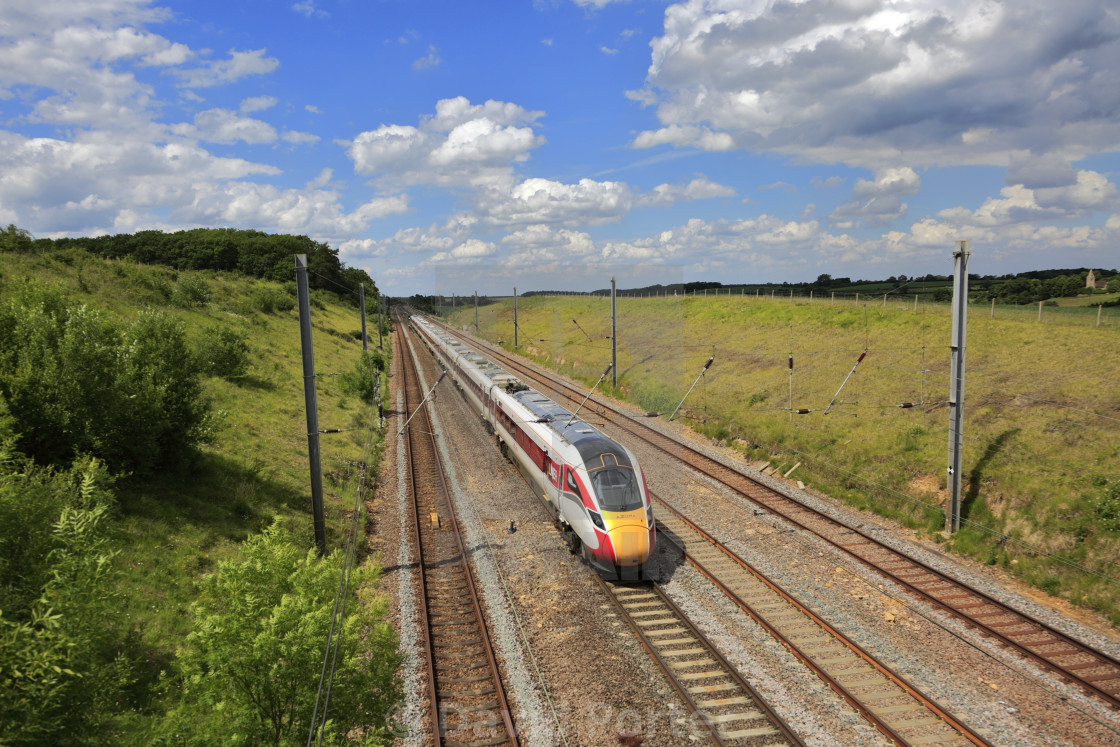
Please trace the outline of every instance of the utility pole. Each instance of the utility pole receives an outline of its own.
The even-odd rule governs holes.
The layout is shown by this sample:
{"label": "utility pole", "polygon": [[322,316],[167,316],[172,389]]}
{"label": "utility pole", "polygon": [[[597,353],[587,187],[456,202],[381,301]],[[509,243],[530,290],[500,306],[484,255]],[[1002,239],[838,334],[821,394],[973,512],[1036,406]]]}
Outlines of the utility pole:
{"label": "utility pole", "polygon": [[362,335],[363,352],[365,352],[368,348],[366,320],[365,295],[364,283],[359,283],[359,293]]}
{"label": "utility pole", "polygon": [[616,301],[616,280],[614,276],[611,279],[611,315],[612,333],[611,337],[612,343],[612,386],[617,388],[617,354]]}
{"label": "utility pole", "polygon": [[378,313],[379,349],[383,349],[382,330],[382,310],[384,297],[379,294],[378,301]]}
{"label": "utility pole", "polygon": [[514,326],[514,349],[518,348],[518,334],[517,311],[517,290],[515,286],[513,289],[514,293],[513,298]]}
{"label": "utility pole", "polygon": [[947,519],[947,530],[950,534],[960,529],[962,470],[962,439],[967,321],[968,273],[967,265],[970,254],[967,240],[957,242],[958,247],[954,254],[955,265],[954,278],[951,351],[949,448],[948,483],[950,494],[949,515]]}
{"label": "utility pole", "polygon": [[474,301],[475,323],[475,334],[477,337],[479,333],[478,314],[478,296],[477,292],[474,292]]}
{"label": "utility pole", "polygon": [[307,268],[307,258],[304,253],[295,256],[302,359],[304,384],[305,408],[311,483],[313,520],[315,540],[320,556],[326,556],[326,542],[322,487],[315,373],[313,355]]}

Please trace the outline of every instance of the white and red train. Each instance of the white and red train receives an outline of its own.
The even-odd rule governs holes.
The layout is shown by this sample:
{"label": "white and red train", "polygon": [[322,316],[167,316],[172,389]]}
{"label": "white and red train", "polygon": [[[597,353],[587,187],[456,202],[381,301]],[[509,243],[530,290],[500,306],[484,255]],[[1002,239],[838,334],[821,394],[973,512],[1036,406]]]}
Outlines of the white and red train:
{"label": "white and red train", "polygon": [[655,548],[655,526],[645,478],[632,452],[506,371],[429,320],[415,314],[410,318],[414,329],[465,394],[465,398],[496,436],[499,447],[543,498],[572,552],[581,551],[595,570],[610,578],[631,580],[644,578],[644,566]]}

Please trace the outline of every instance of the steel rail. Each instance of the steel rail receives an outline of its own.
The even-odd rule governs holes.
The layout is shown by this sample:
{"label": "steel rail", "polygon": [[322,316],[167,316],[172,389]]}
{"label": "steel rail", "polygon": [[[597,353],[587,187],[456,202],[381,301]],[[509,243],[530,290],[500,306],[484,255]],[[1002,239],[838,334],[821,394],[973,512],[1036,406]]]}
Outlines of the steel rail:
{"label": "steel rail", "polygon": [[[715,646],[655,583],[613,586],[597,573],[590,571],[615,608],[627,623],[674,689],[687,705],[691,715],[704,729],[712,744],[723,746],[730,742],[757,737],[773,744],[769,738],[779,733],[792,745],[804,747],[804,742],[758,693],[730,662],[721,654]],[[727,699],[727,703],[712,701],[710,707],[742,705],[747,702],[759,712],[754,716],[768,722],[770,728],[752,729],[757,734],[726,733],[715,724],[726,723],[706,712],[705,703],[696,699],[674,669],[708,665],[703,660],[680,662],[677,668],[665,659],[673,653],[653,641],[650,632],[644,629],[618,596],[619,589],[630,591],[647,590],[656,596],[658,602],[664,606],[674,618],[672,623],[660,623],[683,625],[696,644],[702,646],[704,655],[712,657],[712,662],[723,670],[719,675],[730,678],[736,686],[745,693],[745,697]],[[728,714],[727,718],[734,716],[739,720],[749,718],[740,714]],[[668,645],[689,645],[678,640]],[[705,692],[704,687],[692,687],[698,692]]]}
{"label": "steel rail", "polygon": [[[495,744],[507,743],[516,747],[520,744],[512,719],[510,710],[468,559],[469,555],[462,536],[435,435],[426,413],[419,412],[420,421],[428,426],[422,429],[426,435],[437,469],[434,470],[440,493],[444,500],[459,551],[457,559],[462,569],[494,689],[507,739],[500,742],[484,741],[477,744]],[[422,590],[420,609],[426,624],[423,626],[425,657],[429,670],[429,696],[431,700],[431,718],[435,745],[453,745],[444,738],[440,715],[440,701],[437,684],[437,672],[428,603],[429,589],[424,566],[424,545],[422,539],[420,505],[417,488],[417,463],[413,456],[414,430],[409,428],[405,442],[410,473],[410,482],[413,498],[414,538],[417,549],[417,564]],[[406,344],[411,352],[411,341],[407,340],[399,320],[396,326],[406,415],[410,405],[410,383],[419,389],[419,376],[408,363],[412,359],[405,354]]]}
{"label": "steel rail", "polygon": [[[862,564],[888,577],[910,592],[1006,645],[1036,664],[1067,679],[1114,709],[1120,709],[1120,661],[955,578],[879,541],[871,535],[787,496],[683,442],[648,426],[602,399],[594,401],[607,413],[614,413],[613,423],[645,443],[720,483],[742,497],[768,510],[800,529],[819,537]],[[551,374],[546,374],[528,366],[498,348],[442,325],[446,329],[469,343],[479,345],[514,370],[549,385],[552,390],[573,392],[568,398],[573,399],[582,394],[580,389]],[[798,512],[810,515],[815,520],[860,538],[863,542],[843,543],[793,517]],[[871,550],[887,553],[888,559],[870,560],[852,549],[864,544],[871,545]],[[983,617],[1018,618],[985,624]],[[897,569],[886,568],[884,564],[901,562],[910,566]],[[1001,631],[1025,626],[1030,629],[1012,634]],[[916,573],[926,577],[920,581],[904,577]],[[1031,647],[1055,649],[1043,654]],[[1064,665],[1057,659],[1075,659],[1073,663]],[[789,508],[776,505],[784,502]]]}
{"label": "steel rail", "polygon": [[[913,699],[927,708],[953,730],[975,745],[989,745],[987,741],[953,716],[930,697],[923,693],[838,630],[773,581],[666,502],[651,492],[651,497],[715,548],[831,636],[835,640]],[[912,742],[876,712],[875,707],[853,692],[816,661],[817,657],[802,648],[769,620],[777,615],[761,613],[745,600],[687,547],[670,528],[662,536],[679,548],[684,557],[729,598],[737,606],[744,611],[885,736],[899,744],[908,745]]]}

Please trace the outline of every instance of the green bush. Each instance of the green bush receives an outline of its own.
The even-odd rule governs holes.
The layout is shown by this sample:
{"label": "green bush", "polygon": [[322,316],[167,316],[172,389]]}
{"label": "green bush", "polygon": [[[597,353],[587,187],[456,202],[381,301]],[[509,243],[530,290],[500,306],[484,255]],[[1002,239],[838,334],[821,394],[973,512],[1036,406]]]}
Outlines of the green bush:
{"label": "green bush", "polygon": [[144,472],[183,460],[193,445],[208,440],[212,426],[208,404],[203,398],[195,361],[187,346],[183,324],[162,311],[144,311],[130,324],[122,327],[91,306],[67,304],[60,292],[29,285],[0,307],[0,395],[6,400],[21,434],[20,449],[39,463],[65,465],[79,452],[103,459],[111,469]]}
{"label": "green bush", "polygon": [[246,336],[243,332],[220,325],[208,325],[203,331],[201,341],[196,355],[202,372],[229,380],[240,378],[247,373],[249,366],[249,347]]}
{"label": "green bush", "polygon": [[[166,722],[166,741],[177,744],[303,745],[307,737],[344,557],[339,551],[320,559],[314,550],[303,552],[275,525],[243,543],[243,559],[221,562],[218,572],[203,577],[200,600],[191,606],[195,624],[178,657],[179,676],[167,680],[168,688],[182,693],[182,701]],[[366,728],[365,742],[381,743],[388,733],[388,715],[401,696],[396,632],[385,620],[386,600],[371,591],[377,570],[368,566],[352,570],[351,581],[364,598],[351,601],[342,625],[324,743],[341,744],[352,730]]]}
{"label": "green bush", "polygon": [[205,306],[211,301],[212,291],[207,283],[202,279],[196,276],[187,276],[178,280],[171,294],[170,300],[173,304],[185,308],[191,308]]}
{"label": "green bush", "polygon": [[1105,488],[1102,494],[1093,502],[1093,509],[1100,527],[1107,531],[1120,532],[1120,482],[1115,482]]}
{"label": "green bush", "polygon": [[125,654],[126,632],[120,626],[119,599],[113,591],[112,553],[104,525],[113,505],[105,469],[93,458],[80,458],[66,472],[37,467],[15,451],[8,417],[0,427],[0,694],[0,744],[105,744],[115,716],[134,705],[128,699],[129,686],[135,681],[136,663]]}
{"label": "green bush", "polygon": [[375,372],[384,370],[386,364],[384,355],[377,351],[364,351],[350,371],[344,372],[340,378],[341,389],[344,393],[358,396],[364,402],[368,404],[376,401],[378,394],[375,379]]}
{"label": "green bush", "polygon": [[149,288],[159,294],[164,301],[170,301],[173,293],[174,289],[169,278],[163,274],[158,272],[151,272],[146,275],[141,277],[141,284]]}
{"label": "green bush", "polygon": [[270,314],[277,311],[286,312],[295,308],[296,301],[294,296],[274,287],[258,287],[253,290],[251,296],[252,307],[263,313]]}

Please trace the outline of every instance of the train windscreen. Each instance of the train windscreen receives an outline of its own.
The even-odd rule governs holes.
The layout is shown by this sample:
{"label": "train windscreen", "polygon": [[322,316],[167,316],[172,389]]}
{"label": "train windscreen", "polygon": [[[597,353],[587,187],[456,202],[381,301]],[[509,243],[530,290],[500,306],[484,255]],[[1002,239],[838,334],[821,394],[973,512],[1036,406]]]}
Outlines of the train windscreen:
{"label": "train windscreen", "polygon": [[643,503],[640,491],[634,471],[626,468],[612,468],[604,467],[591,472],[592,483],[601,508],[607,511],[628,511],[641,508]]}

